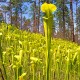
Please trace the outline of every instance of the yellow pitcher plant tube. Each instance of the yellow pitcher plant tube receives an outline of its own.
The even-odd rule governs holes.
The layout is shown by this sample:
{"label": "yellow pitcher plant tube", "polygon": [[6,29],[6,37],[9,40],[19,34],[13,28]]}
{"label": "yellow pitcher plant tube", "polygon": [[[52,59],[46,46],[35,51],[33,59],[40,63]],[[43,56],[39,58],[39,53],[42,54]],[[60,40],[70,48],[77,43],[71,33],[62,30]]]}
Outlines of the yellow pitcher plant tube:
{"label": "yellow pitcher plant tube", "polygon": [[46,55],[45,53],[46,59],[46,80],[50,80],[50,65],[51,57],[50,53],[51,45],[51,37],[53,24],[53,16],[52,12],[53,12],[58,8],[53,4],[51,4],[45,3],[41,5],[41,11],[45,13],[43,18],[44,22],[43,20],[44,28],[45,35],[46,41]]}

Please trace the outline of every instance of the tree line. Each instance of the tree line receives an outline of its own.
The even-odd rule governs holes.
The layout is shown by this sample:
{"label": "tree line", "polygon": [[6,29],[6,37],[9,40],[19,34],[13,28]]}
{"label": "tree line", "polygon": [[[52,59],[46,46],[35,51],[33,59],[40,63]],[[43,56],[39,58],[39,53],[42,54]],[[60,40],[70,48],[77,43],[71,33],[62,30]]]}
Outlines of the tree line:
{"label": "tree line", "polygon": [[[44,34],[43,24],[42,21],[43,21],[42,16],[45,14],[41,12],[40,8],[41,4],[45,3],[43,2],[51,3],[55,4],[57,6],[57,10],[54,14],[53,25],[53,31],[52,36],[56,37],[70,40],[74,42],[78,42],[79,44],[80,36],[80,0],[8,0],[10,1],[4,0],[0,0],[0,3],[3,5],[0,6],[0,19],[1,23],[3,21],[7,23],[15,26],[20,29],[32,31],[31,32],[43,33]],[[1,3],[6,3],[4,4]]]}

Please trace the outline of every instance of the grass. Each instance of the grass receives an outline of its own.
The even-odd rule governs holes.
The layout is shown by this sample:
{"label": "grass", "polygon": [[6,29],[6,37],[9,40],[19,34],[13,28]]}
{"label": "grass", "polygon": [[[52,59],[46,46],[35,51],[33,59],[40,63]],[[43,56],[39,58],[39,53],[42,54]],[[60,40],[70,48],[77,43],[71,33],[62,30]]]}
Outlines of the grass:
{"label": "grass", "polygon": [[[9,25],[4,24],[6,23],[2,23],[0,26],[0,44],[1,44],[0,49],[0,68],[2,72],[3,76],[5,79],[6,80],[6,76],[7,76],[7,80],[21,80],[19,79],[28,80],[45,80],[46,78],[46,58],[45,54],[46,48],[46,42],[44,36],[40,35],[42,34],[37,34],[24,31],[19,30],[15,28],[16,27]],[[69,41],[64,40],[54,38],[56,39],[52,39],[51,43],[51,47],[50,52],[52,58],[51,61],[51,65],[50,72],[51,74],[49,75],[50,79],[51,80],[79,80],[80,78],[80,46],[79,46],[76,44]],[[3,77],[1,76],[0,76],[1,79]],[[2,66],[3,64],[4,66],[4,67]],[[1,57],[2,54],[2,59]],[[5,71],[4,69],[5,67]],[[1,75],[1,71],[0,73]]]}

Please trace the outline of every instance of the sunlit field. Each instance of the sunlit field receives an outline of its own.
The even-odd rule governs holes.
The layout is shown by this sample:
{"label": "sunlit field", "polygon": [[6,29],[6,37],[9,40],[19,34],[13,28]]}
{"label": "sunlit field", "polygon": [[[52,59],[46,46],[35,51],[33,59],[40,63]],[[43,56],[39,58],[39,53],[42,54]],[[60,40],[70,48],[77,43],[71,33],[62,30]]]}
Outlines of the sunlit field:
{"label": "sunlit field", "polygon": [[[1,23],[3,24],[0,24],[0,80],[46,80],[46,55],[45,57],[46,50],[46,46],[45,37],[40,34],[36,33],[34,33],[23,31],[18,29],[13,26],[9,25],[6,25],[5,23]],[[80,46],[79,46],[76,44],[65,40],[53,38],[51,41],[51,47],[50,52],[51,56],[51,60],[50,67],[51,65],[50,72],[50,76],[49,74],[50,80],[80,80]]]}

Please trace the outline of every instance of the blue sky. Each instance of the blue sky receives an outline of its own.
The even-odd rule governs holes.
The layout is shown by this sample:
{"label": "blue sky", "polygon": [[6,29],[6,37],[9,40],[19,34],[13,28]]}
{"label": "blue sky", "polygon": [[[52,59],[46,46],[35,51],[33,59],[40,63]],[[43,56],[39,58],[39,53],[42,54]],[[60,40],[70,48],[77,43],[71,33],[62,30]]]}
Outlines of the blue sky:
{"label": "blue sky", "polygon": [[[30,11],[30,4],[28,3],[24,3],[24,5],[26,5],[28,7],[28,10],[27,9],[26,12],[28,14],[23,14],[23,17],[26,16],[26,18],[31,18],[30,14],[29,16],[30,12],[28,11],[29,9]],[[73,3],[73,8],[74,16],[73,14],[75,20],[76,8],[76,3]],[[1,5],[5,4],[6,5],[5,3],[1,3],[0,1],[0,5]],[[8,3],[10,0],[7,0]],[[69,5],[67,5],[68,7],[69,9]],[[80,3],[78,4],[79,6],[80,4]],[[24,6],[22,7],[24,8]],[[37,1],[38,1],[39,0],[37,0]]]}

